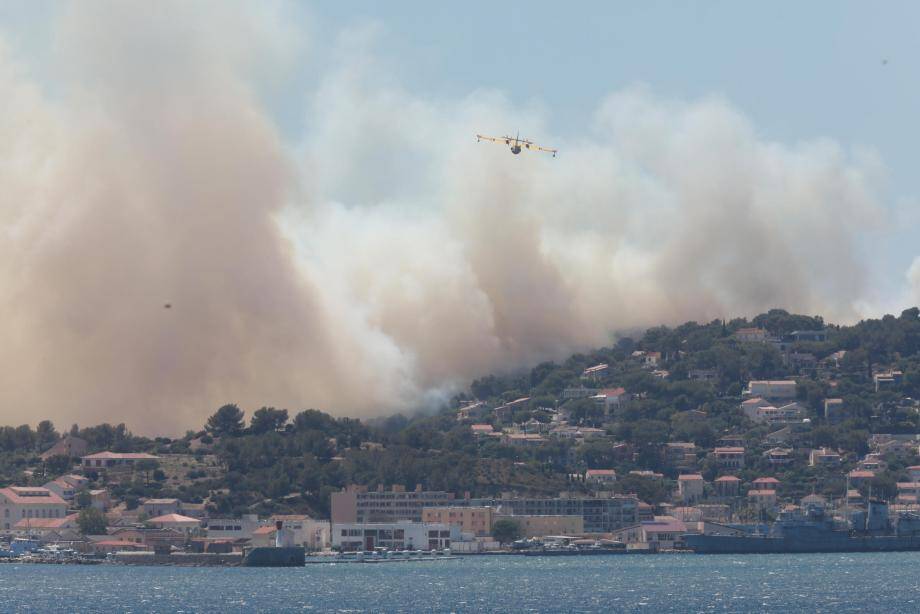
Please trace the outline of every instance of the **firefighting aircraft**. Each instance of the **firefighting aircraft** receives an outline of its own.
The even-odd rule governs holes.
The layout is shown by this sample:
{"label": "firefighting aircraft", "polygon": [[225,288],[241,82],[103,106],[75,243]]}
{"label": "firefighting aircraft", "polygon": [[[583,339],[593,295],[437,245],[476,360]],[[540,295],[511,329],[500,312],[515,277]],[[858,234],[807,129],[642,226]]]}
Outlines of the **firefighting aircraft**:
{"label": "firefighting aircraft", "polygon": [[518,136],[514,137],[505,136],[501,137],[493,137],[477,134],[477,142],[484,140],[495,143],[509,146],[511,153],[516,155],[520,153],[524,150],[540,151],[552,153],[553,157],[556,157],[557,151],[556,149],[547,148],[537,145],[531,141],[522,139]]}

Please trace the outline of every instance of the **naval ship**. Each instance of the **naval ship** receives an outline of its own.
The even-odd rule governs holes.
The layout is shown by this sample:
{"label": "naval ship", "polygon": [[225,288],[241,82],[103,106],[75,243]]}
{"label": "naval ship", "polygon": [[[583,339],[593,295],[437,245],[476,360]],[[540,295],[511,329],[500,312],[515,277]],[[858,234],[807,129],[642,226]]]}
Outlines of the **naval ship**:
{"label": "naval ship", "polygon": [[766,533],[740,536],[691,534],[684,535],[684,542],[688,548],[699,554],[797,553],[875,552],[920,550],[920,515],[909,512],[899,512],[893,520],[889,515],[888,504],[882,501],[869,501],[866,511],[859,510],[852,513],[846,522],[838,524],[821,505],[812,504],[803,509],[793,508],[782,511]]}

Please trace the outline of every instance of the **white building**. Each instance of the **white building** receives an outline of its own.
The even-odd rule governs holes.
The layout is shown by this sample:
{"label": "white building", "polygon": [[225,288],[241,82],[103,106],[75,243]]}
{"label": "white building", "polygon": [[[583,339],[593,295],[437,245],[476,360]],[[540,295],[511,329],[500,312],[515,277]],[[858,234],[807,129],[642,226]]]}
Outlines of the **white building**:
{"label": "white building", "polygon": [[353,523],[337,523],[332,525],[332,548],[344,551],[369,551],[379,547],[395,550],[403,550],[407,549],[424,550],[450,548],[452,542],[461,540],[460,526],[438,523],[406,522],[361,524]]}
{"label": "white building", "polygon": [[698,474],[683,474],[678,476],[678,496],[683,503],[692,503],[702,498],[704,493],[704,480],[702,476]]}
{"label": "white building", "polygon": [[64,518],[67,514],[67,503],[59,496],[46,488],[34,487],[10,487],[0,489],[0,526],[4,530],[11,530],[21,519],[35,519]]}
{"label": "white building", "polygon": [[282,521],[283,528],[294,530],[294,543],[302,545],[308,550],[322,550],[331,547],[330,521],[314,519],[306,515],[274,515],[270,519],[269,525],[274,526],[276,521]]}
{"label": "white building", "polygon": [[242,539],[251,539],[255,530],[267,524],[259,520],[258,516],[254,514],[246,514],[237,519],[221,518],[208,519],[207,524],[207,535],[209,539],[227,539],[231,540]]}
{"label": "white building", "polygon": [[797,383],[793,380],[761,380],[759,381],[750,381],[749,386],[746,392],[750,397],[761,397],[771,401],[794,400],[797,395]]}

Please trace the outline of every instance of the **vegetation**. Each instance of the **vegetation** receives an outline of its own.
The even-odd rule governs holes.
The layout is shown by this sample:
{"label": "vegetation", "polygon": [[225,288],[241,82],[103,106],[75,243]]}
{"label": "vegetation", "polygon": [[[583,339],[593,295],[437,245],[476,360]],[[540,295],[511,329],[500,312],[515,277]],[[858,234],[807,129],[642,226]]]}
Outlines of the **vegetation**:
{"label": "vegetation", "polygon": [[[177,487],[157,464],[141,464],[134,473],[118,479],[89,472],[89,477],[135,508],[140,497],[173,496],[192,502],[206,501],[219,514],[302,512],[326,516],[330,493],[352,483],[370,486],[394,484],[482,496],[496,496],[505,491],[547,495],[592,488],[578,477],[588,469],[617,469],[616,492],[635,493],[650,504],[668,500],[680,470],[661,450],[666,442],[691,442],[697,446],[696,467],[708,481],[723,473],[707,454],[726,435],[740,436],[747,450],[744,469],[736,473],[746,480],[773,474],[782,481],[781,494],[842,493],[842,472],[809,467],[803,450],[824,445],[842,452],[846,471],[869,450],[868,439],[874,433],[920,433],[920,415],[914,399],[920,397],[920,310],[912,307],[901,314],[844,326],[826,326],[821,318],[772,310],[755,318],[650,328],[639,338],[620,338],[613,346],[573,355],[561,362],[544,362],[527,371],[482,376],[438,411],[409,417],[400,415],[369,421],[333,417],[315,409],[292,412],[267,406],[254,411],[247,427],[244,411],[234,404],[224,405],[208,418],[204,428],[178,439],[137,437],[123,425],[72,426],[69,432],[86,440],[91,450],[151,452],[157,455],[214,453],[219,463],[217,470],[183,469],[184,482]],[[793,428],[786,446],[794,449],[795,463],[772,467],[762,454],[773,445],[764,438],[777,428],[752,423],[740,410],[741,392],[750,379],[795,378],[808,421]],[[73,469],[73,459],[55,456],[42,463],[38,456],[61,436],[47,419],[33,429],[28,425],[0,427],[0,484],[39,484]],[[511,446],[498,437],[475,437],[469,423],[482,421],[496,427],[541,430],[564,418],[572,427],[601,429],[593,438],[551,437],[538,446]],[[786,340],[782,352],[772,343],[743,343],[734,336],[736,329],[758,325],[777,337],[799,330],[827,330],[825,342]],[[610,413],[594,400],[564,391],[623,387],[634,399]],[[873,492],[890,494],[896,482],[906,478],[906,467],[920,460],[892,457],[873,483]],[[824,418],[824,399],[840,397],[847,411],[840,421]],[[877,390],[871,374],[884,368],[902,374]],[[457,409],[480,400],[485,410],[458,421]],[[499,415],[490,408],[527,396],[509,415]],[[594,376],[583,375],[586,368],[603,363],[609,366]],[[662,473],[664,478],[630,475],[634,469]],[[657,364],[645,364],[651,354],[660,353]]]}

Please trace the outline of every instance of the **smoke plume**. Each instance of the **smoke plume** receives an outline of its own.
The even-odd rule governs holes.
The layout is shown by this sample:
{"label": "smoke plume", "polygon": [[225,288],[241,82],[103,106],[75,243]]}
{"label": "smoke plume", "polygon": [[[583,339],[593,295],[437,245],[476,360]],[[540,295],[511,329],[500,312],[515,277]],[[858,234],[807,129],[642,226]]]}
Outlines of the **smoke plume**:
{"label": "smoke plume", "polygon": [[[278,127],[268,96],[303,51],[300,33],[269,5],[79,2],[56,18],[55,87],[31,74],[22,58],[0,39],[0,358],[0,422],[126,422],[138,432],[173,433],[196,427],[224,401],[252,407],[322,408],[337,414],[366,416],[435,405],[480,374],[516,368],[610,341],[613,331],[640,326],[754,313],[772,306],[851,319],[867,289],[859,236],[878,214],[879,162],[822,139],[792,145],[766,141],[746,117],[724,99],[666,100],[641,87],[621,89],[600,102],[584,137],[551,134],[545,110],[517,107],[500,92],[476,91],[459,100],[435,100],[406,91],[374,53],[378,32],[366,27],[340,33],[332,64],[314,65],[305,98],[303,136]],[[511,154],[502,147],[474,142],[475,132],[500,133],[516,128],[561,149],[559,158]]]}

